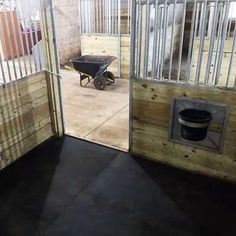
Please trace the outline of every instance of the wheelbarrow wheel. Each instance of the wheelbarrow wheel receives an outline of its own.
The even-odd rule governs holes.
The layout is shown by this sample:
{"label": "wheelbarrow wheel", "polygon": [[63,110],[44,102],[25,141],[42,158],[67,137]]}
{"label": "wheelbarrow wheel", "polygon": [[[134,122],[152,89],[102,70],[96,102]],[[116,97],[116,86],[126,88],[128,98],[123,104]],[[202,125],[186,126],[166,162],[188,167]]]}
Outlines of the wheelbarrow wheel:
{"label": "wheelbarrow wheel", "polygon": [[105,77],[108,84],[108,85],[111,84],[115,83],[115,77],[113,73],[109,71],[107,71],[103,73],[104,78]]}
{"label": "wheelbarrow wheel", "polygon": [[96,89],[100,90],[104,90],[107,84],[106,78],[103,76],[98,76],[100,77],[96,77],[94,80],[94,85]]}

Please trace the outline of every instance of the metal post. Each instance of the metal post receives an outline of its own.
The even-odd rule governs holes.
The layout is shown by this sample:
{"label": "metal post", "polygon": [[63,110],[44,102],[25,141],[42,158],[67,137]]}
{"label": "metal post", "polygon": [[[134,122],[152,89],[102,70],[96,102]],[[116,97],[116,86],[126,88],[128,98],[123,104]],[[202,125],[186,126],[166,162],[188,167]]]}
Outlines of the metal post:
{"label": "metal post", "polygon": [[220,73],[222,64],[223,53],[225,40],[226,38],[227,29],[228,19],[229,11],[230,1],[228,0],[226,4],[226,7],[224,19],[223,30],[222,35],[220,48],[219,59],[217,67],[216,76],[215,84],[216,86],[219,80]]}
{"label": "metal post", "polygon": [[230,73],[231,75],[232,66],[234,58],[235,51],[236,47],[236,25],[235,25],[233,37],[233,42],[231,54],[230,59],[229,67],[227,77],[226,87],[229,87]]}
{"label": "metal post", "polygon": [[158,60],[156,60],[157,56],[157,48],[159,48],[157,44],[159,38],[160,32],[158,28],[159,24],[159,18],[158,20],[159,14],[158,15],[159,7],[158,0],[157,0],[155,6],[155,12],[154,29],[154,34],[153,45],[153,49],[152,66],[152,79],[156,79],[157,77],[157,72]]}
{"label": "metal post", "polygon": [[214,46],[215,39],[216,33],[216,29],[217,23],[216,25],[217,20],[218,8],[218,0],[216,0],[215,6],[214,9],[214,14],[212,20],[213,21],[212,25],[212,29],[208,30],[208,33],[210,30],[211,35],[209,35],[210,37],[209,52],[208,56],[207,65],[205,76],[205,78],[204,85],[209,84],[209,78],[211,65]]}
{"label": "metal post", "polygon": [[146,20],[145,25],[146,23],[145,30],[145,45],[144,58],[143,75],[144,78],[147,77],[148,73],[148,67],[149,45],[149,41],[150,25],[150,0],[147,0],[146,7]]}
{"label": "metal post", "polygon": [[164,78],[163,72],[164,62],[165,64],[165,59],[166,43],[166,36],[168,25],[168,18],[169,12],[168,8],[169,9],[167,4],[167,0],[165,0],[164,7],[164,23],[163,28],[164,28],[163,32],[162,47],[162,54],[161,65],[160,72],[161,74],[160,79]]}
{"label": "metal post", "polygon": [[176,6],[177,0],[174,0],[174,10],[172,20],[172,25],[171,40],[170,53],[170,57],[169,72],[168,79],[170,82],[171,78],[172,69],[173,57],[173,52],[174,42],[175,26],[176,10]]}
{"label": "metal post", "polygon": [[118,77],[121,77],[121,0],[118,0]]}
{"label": "metal post", "polygon": [[181,31],[180,45],[179,50],[178,67],[177,78],[177,82],[179,82],[180,77],[180,73],[182,61],[182,51],[183,47],[184,31],[185,27],[186,11],[186,0],[184,0],[183,11],[184,11],[183,14],[182,26]]}

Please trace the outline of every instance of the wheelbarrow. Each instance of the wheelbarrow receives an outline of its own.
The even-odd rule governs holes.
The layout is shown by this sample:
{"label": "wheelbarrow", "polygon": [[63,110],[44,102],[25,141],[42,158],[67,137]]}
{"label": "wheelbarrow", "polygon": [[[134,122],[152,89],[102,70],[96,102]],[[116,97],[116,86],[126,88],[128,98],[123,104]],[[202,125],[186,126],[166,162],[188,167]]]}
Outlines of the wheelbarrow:
{"label": "wheelbarrow", "polygon": [[[108,66],[117,58],[113,56],[101,56],[85,55],[75,59],[70,60],[73,64],[74,69],[79,72],[80,76],[80,85],[81,87],[85,87],[92,81],[90,80],[94,80],[94,85],[96,89],[100,90],[104,90],[108,84],[109,85],[115,83],[115,78],[113,73],[109,71],[107,71]],[[87,82],[83,83],[84,80],[87,80]]]}

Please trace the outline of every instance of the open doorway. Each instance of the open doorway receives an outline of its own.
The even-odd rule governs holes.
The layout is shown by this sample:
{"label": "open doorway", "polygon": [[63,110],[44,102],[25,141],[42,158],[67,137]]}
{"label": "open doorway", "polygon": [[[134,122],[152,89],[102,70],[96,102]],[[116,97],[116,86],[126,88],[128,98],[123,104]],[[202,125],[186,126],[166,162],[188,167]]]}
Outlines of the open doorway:
{"label": "open doorway", "polygon": [[[66,2],[56,4],[55,11],[60,59],[62,80],[62,90],[64,113],[65,128],[66,134],[122,150],[128,151],[129,129],[129,88],[130,46],[131,4],[131,0],[120,0],[116,1],[108,0],[79,0],[72,3]],[[71,61],[81,61],[81,56],[92,56],[93,60],[86,64],[86,71],[81,68],[76,68]],[[107,80],[105,87],[100,89],[96,84],[97,79],[101,75],[105,76],[108,74],[115,78],[115,82]],[[109,66],[100,65],[98,69],[94,65],[97,59],[105,56],[113,57],[113,60]]]}

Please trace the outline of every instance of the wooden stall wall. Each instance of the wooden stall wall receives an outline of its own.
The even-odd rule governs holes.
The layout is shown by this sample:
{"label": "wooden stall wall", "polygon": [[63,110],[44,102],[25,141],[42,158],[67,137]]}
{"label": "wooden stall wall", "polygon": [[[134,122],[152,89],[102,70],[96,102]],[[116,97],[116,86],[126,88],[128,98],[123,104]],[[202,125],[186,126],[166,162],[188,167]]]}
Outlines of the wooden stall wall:
{"label": "wooden stall wall", "polygon": [[45,73],[41,72],[8,84],[4,87],[0,86],[0,114],[1,112],[0,121],[0,169],[2,169],[38,145],[52,136],[53,136],[49,107],[49,103]]}
{"label": "wooden stall wall", "polygon": [[[177,85],[165,82],[160,83],[151,81],[137,80],[133,80],[133,86],[132,115],[131,152],[136,155],[143,156],[149,159],[171,165],[180,168],[195,172],[217,177],[231,181],[236,182],[236,96],[236,90],[212,89],[208,89],[201,87],[193,87],[185,85]],[[224,145],[222,154],[218,154],[200,149],[170,142],[168,138],[168,134],[170,123],[170,111],[172,98],[176,96],[197,99],[208,100],[217,103],[226,104],[230,106],[229,120],[225,136]]]}
{"label": "wooden stall wall", "polygon": [[[118,37],[114,36],[106,36],[82,35],[81,38],[81,51],[82,55],[103,55],[116,56],[117,60],[114,61],[109,68],[117,77],[118,73],[118,60],[119,50]],[[121,49],[120,47],[121,55],[121,78],[126,79],[130,78],[129,77],[130,53],[130,36],[121,36]]]}

